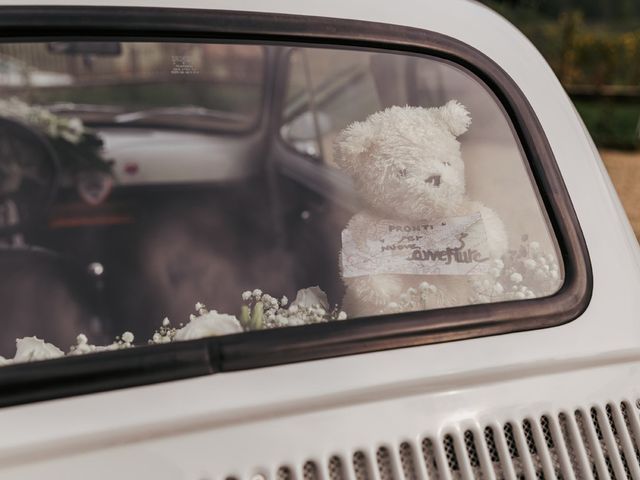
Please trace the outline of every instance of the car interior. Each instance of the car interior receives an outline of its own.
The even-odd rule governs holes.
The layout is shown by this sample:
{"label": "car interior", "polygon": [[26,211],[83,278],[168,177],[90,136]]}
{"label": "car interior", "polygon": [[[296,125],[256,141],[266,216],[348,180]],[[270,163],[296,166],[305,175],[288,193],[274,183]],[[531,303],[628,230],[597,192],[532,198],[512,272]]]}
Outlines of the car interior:
{"label": "car interior", "polygon": [[257,288],[293,298],[298,288],[319,285],[333,305],[340,305],[345,290],[340,274],[341,231],[361,205],[351,183],[333,162],[333,143],[337,134],[351,123],[392,105],[440,106],[453,97],[468,106],[474,125],[461,139],[469,193],[498,212],[506,225],[510,244],[517,245],[523,233],[539,239],[552,252],[556,247],[521,147],[507,115],[491,92],[468,71],[439,59],[387,52],[276,45],[264,46],[233,43],[77,42],[40,43],[4,45],[0,53],[27,62],[32,70],[59,72],[52,85],[0,84],[0,99],[18,98],[29,105],[38,105],[61,118],[78,118],[98,136],[109,173],[75,170],[47,134],[25,121],[0,113],[0,304],[3,308],[0,355],[11,355],[18,337],[35,335],[59,345],[71,345],[79,332],[106,343],[127,329],[140,339],[148,338],[165,316],[177,324],[187,321],[196,301],[229,314],[239,314],[241,292]]}

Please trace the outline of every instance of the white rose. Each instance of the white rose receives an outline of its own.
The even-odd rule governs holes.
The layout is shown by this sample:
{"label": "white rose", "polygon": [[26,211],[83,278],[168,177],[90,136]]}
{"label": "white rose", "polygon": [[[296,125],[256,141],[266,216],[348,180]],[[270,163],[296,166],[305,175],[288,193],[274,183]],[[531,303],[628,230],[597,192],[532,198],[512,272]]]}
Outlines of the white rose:
{"label": "white rose", "polygon": [[44,360],[62,357],[64,356],[64,352],[55,346],[35,337],[25,337],[17,340],[16,341],[17,350],[14,359],[15,362],[27,362],[40,360]]}
{"label": "white rose", "polygon": [[327,310],[329,309],[329,302],[325,292],[317,286],[307,288],[297,291],[296,297],[292,304],[293,305],[301,307],[310,308],[318,305]]}
{"label": "white rose", "polygon": [[0,357],[0,367],[3,366],[9,365],[14,362],[10,359],[7,359],[1,356]]}
{"label": "white rose", "polygon": [[122,334],[122,337],[121,337],[124,342],[129,344],[133,343],[134,339],[134,336],[131,332],[127,331]]}
{"label": "white rose", "polygon": [[67,127],[76,134],[81,136],[84,132],[84,127],[83,123],[80,118],[74,117],[69,119],[68,118]]}
{"label": "white rose", "polygon": [[77,144],[80,142],[82,135],[74,131],[65,129],[60,129],[59,131],[59,135],[65,140],[73,144]]}
{"label": "white rose", "polygon": [[215,311],[211,311],[203,315],[194,318],[187,324],[176,332],[174,339],[180,341],[197,339],[212,336],[224,335],[242,332],[242,328],[235,316],[224,314],[220,314]]}

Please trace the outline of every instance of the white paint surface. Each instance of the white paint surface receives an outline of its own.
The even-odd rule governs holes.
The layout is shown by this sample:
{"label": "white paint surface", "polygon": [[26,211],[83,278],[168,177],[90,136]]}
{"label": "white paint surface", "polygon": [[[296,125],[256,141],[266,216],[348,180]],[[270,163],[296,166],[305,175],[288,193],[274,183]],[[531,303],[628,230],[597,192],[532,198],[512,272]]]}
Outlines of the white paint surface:
{"label": "white paint surface", "polygon": [[[394,445],[404,437],[417,438],[423,433],[440,434],[444,426],[504,419],[626,397],[633,399],[640,395],[640,265],[638,249],[612,185],[571,104],[549,67],[526,39],[505,21],[480,4],[458,1],[397,0],[392,2],[322,0],[313,2],[290,1],[125,1],[92,1],[92,5],[128,5],[265,11],[357,19],[412,26],[442,33],[464,41],[492,58],[516,81],[532,105],[546,133],[561,170],[587,242],[594,271],[593,299],[587,311],[576,322],[550,329],[225,374],[4,409],[0,410],[0,478],[21,479],[60,478],[110,478],[198,479],[250,474],[263,467],[266,474],[284,462],[297,466],[311,455],[322,459],[334,452],[351,452],[358,448],[370,449],[386,441]],[[1,4],[80,5],[84,2],[37,0]]]}

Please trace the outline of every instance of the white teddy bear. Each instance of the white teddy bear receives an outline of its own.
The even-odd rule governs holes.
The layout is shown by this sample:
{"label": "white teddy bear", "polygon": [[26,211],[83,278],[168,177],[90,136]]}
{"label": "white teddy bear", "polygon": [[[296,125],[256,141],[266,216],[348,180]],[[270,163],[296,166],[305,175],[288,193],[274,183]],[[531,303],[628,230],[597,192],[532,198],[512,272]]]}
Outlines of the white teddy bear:
{"label": "white teddy bear", "polygon": [[464,167],[458,136],[467,131],[471,122],[467,108],[453,99],[445,105],[437,108],[407,107],[392,107],[371,115],[365,121],[352,123],[337,136],[335,143],[335,159],[339,167],[350,176],[365,209],[354,215],[342,233],[341,270],[346,286],[343,308],[351,317],[467,304],[473,301],[475,286],[501,263],[499,258],[507,251],[507,237],[502,221],[493,211],[466,195]]}

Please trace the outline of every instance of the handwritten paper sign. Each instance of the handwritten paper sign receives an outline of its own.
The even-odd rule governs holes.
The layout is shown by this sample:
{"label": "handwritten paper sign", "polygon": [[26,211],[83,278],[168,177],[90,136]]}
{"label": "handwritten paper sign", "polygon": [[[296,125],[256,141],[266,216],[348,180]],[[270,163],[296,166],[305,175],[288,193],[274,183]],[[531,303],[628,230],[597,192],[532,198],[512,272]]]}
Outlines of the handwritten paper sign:
{"label": "handwritten paper sign", "polygon": [[359,231],[352,231],[349,227],[342,232],[342,260],[343,274],[344,278],[381,274],[442,275],[463,275],[486,274],[489,269],[489,258],[485,227],[480,213],[476,212],[466,216],[452,217],[429,223],[411,224],[390,220],[378,220],[367,225]]}

